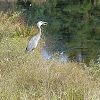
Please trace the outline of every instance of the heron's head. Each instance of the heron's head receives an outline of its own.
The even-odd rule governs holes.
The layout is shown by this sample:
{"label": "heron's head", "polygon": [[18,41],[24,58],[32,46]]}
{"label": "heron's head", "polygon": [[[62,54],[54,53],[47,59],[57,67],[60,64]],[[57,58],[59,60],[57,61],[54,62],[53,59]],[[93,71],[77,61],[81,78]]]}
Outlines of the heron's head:
{"label": "heron's head", "polygon": [[42,25],[47,25],[47,22],[39,21],[37,24],[38,28],[39,27]]}

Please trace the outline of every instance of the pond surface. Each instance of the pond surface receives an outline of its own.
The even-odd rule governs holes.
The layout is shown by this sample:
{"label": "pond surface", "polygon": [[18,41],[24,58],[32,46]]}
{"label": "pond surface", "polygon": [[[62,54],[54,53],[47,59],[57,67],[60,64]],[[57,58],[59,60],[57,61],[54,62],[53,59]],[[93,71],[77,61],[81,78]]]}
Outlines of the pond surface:
{"label": "pond surface", "polygon": [[38,0],[34,0],[34,2],[17,2],[17,4],[15,6],[16,10],[18,10],[22,12],[22,16],[24,16],[25,21],[31,25],[32,25],[38,21],[40,20],[48,22],[48,25],[44,27],[43,26],[44,33],[42,37],[44,38],[45,36],[45,45],[43,49],[43,57],[46,59],[57,59],[66,62],[71,61],[80,62],[84,62],[88,64],[91,60],[94,60],[96,62],[100,62],[100,2],[96,0],[42,0],[42,2],[41,2]]}

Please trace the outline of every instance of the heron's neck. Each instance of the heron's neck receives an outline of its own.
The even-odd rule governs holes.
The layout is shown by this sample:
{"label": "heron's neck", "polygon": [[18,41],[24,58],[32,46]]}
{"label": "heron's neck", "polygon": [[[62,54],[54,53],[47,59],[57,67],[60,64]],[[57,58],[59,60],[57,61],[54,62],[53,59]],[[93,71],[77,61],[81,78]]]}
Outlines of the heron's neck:
{"label": "heron's neck", "polygon": [[41,27],[38,27],[39,33],[40,35],[41,33]]}
{"label": "heron's neck", "polygon": [[40,38],[41,34],[41,27],[38,26],[38,35],[37,33],[38,40]]}

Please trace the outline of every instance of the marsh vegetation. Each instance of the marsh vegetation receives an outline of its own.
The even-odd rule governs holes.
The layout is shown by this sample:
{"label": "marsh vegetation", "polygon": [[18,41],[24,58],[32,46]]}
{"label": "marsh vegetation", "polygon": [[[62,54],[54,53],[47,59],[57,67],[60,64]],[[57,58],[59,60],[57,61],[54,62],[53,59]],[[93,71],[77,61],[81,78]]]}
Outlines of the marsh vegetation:
{"label": "marsh vegetation", "polygon": [[[16,11],[15,10],[11,11],[4,12],[0,12],[0,100],[100,100],[100,65],[99,60],[100,62],[99,51],[99,34],[99,7],[97,6],[95,14],[95,7],[88,5],[87,9],[83,9],[85,5],[84,4],[80,5],[82,7],[81,10],[76,7],[71,1],[73,7],[69,6],[69,7],[63,5],[58,5],[61,4],[60,0],[54,0],[58,2],[47,3],[47,7],[44,2],[42,6],[40,2],[38,7],[37,4],[32,3],[32,7],[23,7],[23,5],[19,5]],[[85,46],[87,48],[81,50],[88,55],[92,56],[87,60],[88,64],[84,62],[80,62],[70,61],[66,63],[59,60],[48,59],[44,59],[42,53],[42,48],[47,44],[46,37],[49,41],[52,39],[48,39],[47,35],[51,34],[55,37],[56,36],[57,38],[62,37],[61,41],[62,41],[70,47],[77,46],[81,47]],[[43,17],[44,21],[48,21],[49,25],[43,28],[43,32],[42,37],[34,53],[32,52],[25,54],[25,49],[30,38],[37,34],[38,31],[35,25],[37,21],[41,19]],[[67,55],[74,55],[75,52],[69,51],[71,52],[67,52]],[[76,37],[74,33],[76,31],[78,37]],[[47,15],[44,15],[44,11],[47,12]],[[75,28],[76,24],[80,26]],[[94,58],[98,59],[98,63]],[[79,15],[84,12],[82,16]],[[56,23],[55,24],[53,18],[54,18]],[[57,9],[61,6],[61,9]],[[55,13],[55,12],[59,11],[59,13]],[[94,27],[96,24],[98,27]],[[51,33],[50,29],[53,29]],[[78,9],[74,9],[74,7],[77,8]],[[84,46],[79,46],[82,44]],[[78,48],[78,53],[80,50]],[[41,17],[39,17],[41,13]],[[77,20],[81,18],[81,20]],[[65,23],[63,27],[63,23]],[[77,29],[78,27],[79,31]],[[45,33],[48,32],[48,34]],[[44,37],[45,34],[45,39]],[[91,50],[93,51],[88,51]],[[55,15],[56,14],[56,18]]]}
{"label": "marsh vegetation", "polygon": [[44,60],[41,54],[41,44],[43,40],[39,44],[34,53],[34,55],[32,52],[28,54],[24,53],[26,45],[28,41],[29,36],[27,36],[28,33],[31,34],[35,33],[37,30],[33,26],[31,27],[25,24],[23,20],[18,12],[14,13],[10,12],[5,14],[1,13],[0,14],[0,99],[3,100],[99,100],[100,92],[100,88],[99,90],[100,85],[99,81],[100,77],[99,78],[100,72],[100,64],[96,64],[93,62],[91,62],[89,67],[88,67],[83,63],[75,63],[73,62],[65,63],[61,61],[51,60]]}

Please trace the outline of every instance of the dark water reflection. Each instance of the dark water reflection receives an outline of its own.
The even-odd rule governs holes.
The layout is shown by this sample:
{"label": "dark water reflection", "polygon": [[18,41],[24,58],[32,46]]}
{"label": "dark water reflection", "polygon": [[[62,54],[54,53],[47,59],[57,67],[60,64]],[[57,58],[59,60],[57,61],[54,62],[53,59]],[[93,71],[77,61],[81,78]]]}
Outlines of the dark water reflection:
{"label": "dark water reflection", "polygon": [[96,62],[100,62],[100,3],[99,1],[91,0],[90,1],[86,0],[45,0],[42,2],[27,2],[29,3],[21,2],[17,2],[17,10],[22,11],[22,15],[25,19],[25,21],[31,25],[33,25],[33,23],[35,23],[40,20],[47,21],[49,25],[45,26],[44,31],[45,40],[46,44],[43,49],[43,54],[44,58],[49,59],[58,59],[66,62],[71,61],[76,61],[89,63],[92,59],[93,60]]}
{"label": "dark water reflection", "polygon": [[[16,8],[16,4],[15,0],[0,0],[0,13],[1,11],[6,12],[10,10],[15,10]],[[13,2],[10,2],[11,1]]]}

